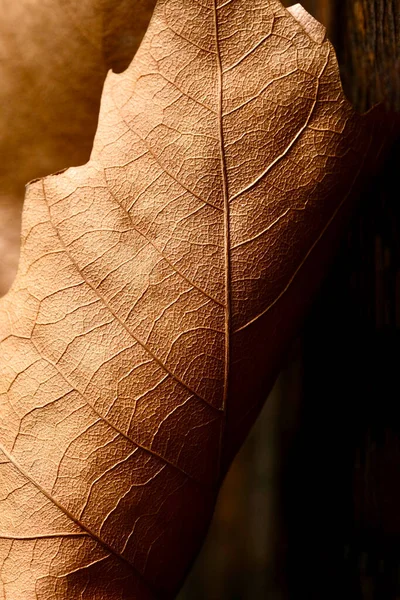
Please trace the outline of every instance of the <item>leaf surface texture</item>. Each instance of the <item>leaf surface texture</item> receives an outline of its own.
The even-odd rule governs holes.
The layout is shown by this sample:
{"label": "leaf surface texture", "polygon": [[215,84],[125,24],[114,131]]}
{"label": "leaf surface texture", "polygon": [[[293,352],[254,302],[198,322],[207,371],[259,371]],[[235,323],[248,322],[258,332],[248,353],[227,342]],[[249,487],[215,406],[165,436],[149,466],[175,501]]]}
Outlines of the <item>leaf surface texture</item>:
{"label": "leaf surface texture", "polygon": [[291,14],[276,0],[160,0],[141,46],[127,72],[107,75],[92,155],[88,164],[29,184],[24,212],[22,256],[17,280],[0,305],[0,481],[0,550],[2,559],[0,597],[21,600],[63,599],[112,600],[170,597],[174,595],[202,541],[221,480],[255,418],[273,382],[287,346],[320,278],[353,190],[375,150],[371,116],[357,116],[343,95],[333,49],[318,25],[297,9]]}

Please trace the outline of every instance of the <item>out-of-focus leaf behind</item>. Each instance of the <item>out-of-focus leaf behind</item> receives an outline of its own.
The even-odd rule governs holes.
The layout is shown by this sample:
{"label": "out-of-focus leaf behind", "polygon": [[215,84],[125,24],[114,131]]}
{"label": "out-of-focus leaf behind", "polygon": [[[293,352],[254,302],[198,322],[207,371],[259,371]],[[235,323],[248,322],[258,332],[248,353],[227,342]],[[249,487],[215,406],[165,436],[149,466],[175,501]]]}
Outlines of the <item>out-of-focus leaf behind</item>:
{"label": "out-of-focus leaf behind", "polygon": [[0,0],[0,295],[6,292],[14,277],[19,253],[20,216],[25,184],[30,180],[70,166],[85,163],[89,157],[97,122],[102,87],[108,69],[123,70],[129,63],[146,29],[155,0],[125,0],[121,2],[105,0]]}

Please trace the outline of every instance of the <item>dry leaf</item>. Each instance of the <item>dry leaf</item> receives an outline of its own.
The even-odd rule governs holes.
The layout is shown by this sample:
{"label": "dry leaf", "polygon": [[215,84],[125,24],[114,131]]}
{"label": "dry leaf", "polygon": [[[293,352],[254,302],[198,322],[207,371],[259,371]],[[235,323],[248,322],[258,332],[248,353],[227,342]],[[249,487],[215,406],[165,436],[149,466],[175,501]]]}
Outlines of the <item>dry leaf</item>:
{"label": "dry leaf", "polygon": [[373,117],[358,117],[343,96],[335,57],[322,29],[297,8],[290,13],[276,0],[160,0],[149,30],[130,68],[123,75],[109,74],[105,85],[97,135],[89,164],[30,184],[24,212],[22,258],[16,283],[0,304],[1,480],[0,534],[2,598],[15,600],[80,599],[132,600],[174,596],[203,538],[222,477],[255,418],[274,379],[286,347],[323,272],[331,246],[348,210],[350,196],[376,147],[369,127]]}
{"label": "dry leaf", "polygon": [[89,159],[97,122],[101,91],[107,71],[110,67],[120,70],[128,65],[146,28],[155,0],[126,0],[117,4],[111,0],[0,0],[0,106],[0,295],[6,291],[14,278],[19,250],[21,204],[24,196],[24,186],[30,180],[68,166],[81,164]]}

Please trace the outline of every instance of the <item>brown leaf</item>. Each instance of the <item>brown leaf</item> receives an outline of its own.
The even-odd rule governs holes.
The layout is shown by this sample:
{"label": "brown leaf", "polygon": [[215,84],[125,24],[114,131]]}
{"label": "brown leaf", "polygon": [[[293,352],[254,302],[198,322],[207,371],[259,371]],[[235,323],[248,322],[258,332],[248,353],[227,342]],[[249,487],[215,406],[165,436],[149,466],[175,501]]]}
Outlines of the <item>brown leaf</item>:
{"label": "brown leaf", "polygon": [[88,160],[96,129],[101,91],[107,71],[111,66],[119,71],[128,65],[146,28],[155,0],[133,0],[116,3],[110,0],[0,0],[0,106],[0,295],[5,293],[14,277],[19,250],[20,224],[20,213],[25,184],[30,180],[72,165],[78,165]]}
{"label": "brown leaf", "polygon": [[0,304],[1,466],[2,509],[0,514],[3,596],[15,600],[80,598],[121,600],[173,596],[202,541],[221,479],[253,422],[274,379],[283,354],[321,276],[350,204],[350,196],[376,147],[369,127],[374,115],[358,117],[344,97],[331,43],[322,41],[321,29],[297,11],[299,22],[276,0],[160,0],[149,30],[130,68],[123,75],[109,74],[105,85],[97,135],[89,164],[30,184],[24,213],[22,258],[16,283]]}

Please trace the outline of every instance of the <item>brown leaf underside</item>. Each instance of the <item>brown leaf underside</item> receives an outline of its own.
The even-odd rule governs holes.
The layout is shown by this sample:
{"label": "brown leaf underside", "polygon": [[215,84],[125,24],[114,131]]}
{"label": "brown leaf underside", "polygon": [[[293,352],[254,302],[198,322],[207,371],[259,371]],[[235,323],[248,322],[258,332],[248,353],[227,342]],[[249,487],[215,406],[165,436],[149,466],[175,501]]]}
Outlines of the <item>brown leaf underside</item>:
{"label": "brown leaf underside", "polygon": [[321,247],[364,166],[371,140],[366,118],[356,116],[342,94],[335,56],[320,27],[295,7],[292,15],[276,0],[160,0],[147,34],[130,68],[121,75],[109,74],[104,90],[98,129],[90,163],[30,184],[24,212],[22,256],[17,281],[1,303],[0,340],[1,445],[0,596],[17,600],[68,598],[123,600],[173,596],[204,536],[221,478],[248,431],[272,383],[285,348],[320,275]]}

